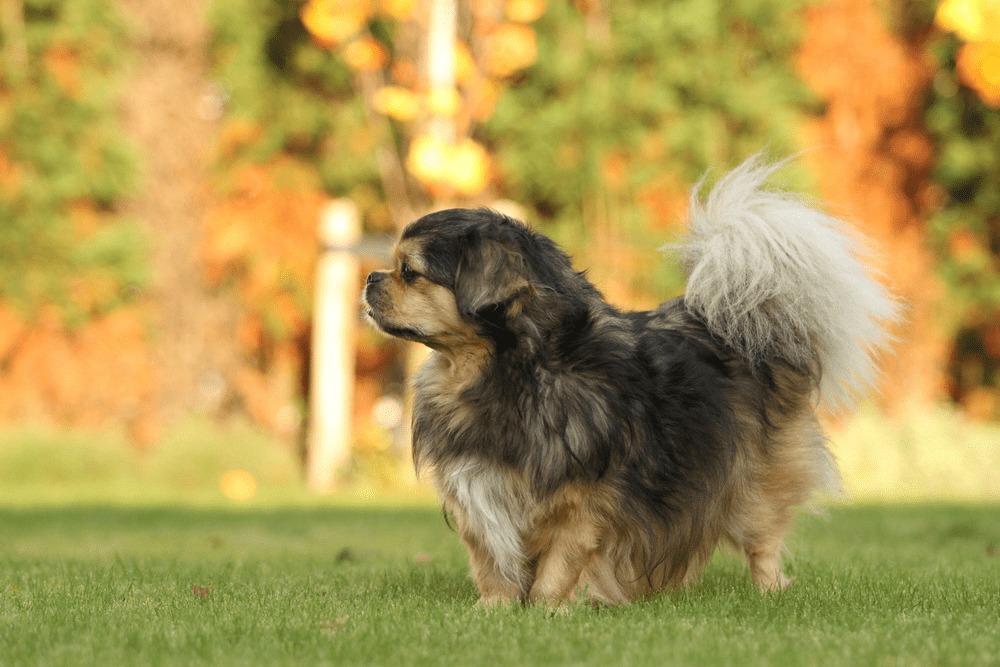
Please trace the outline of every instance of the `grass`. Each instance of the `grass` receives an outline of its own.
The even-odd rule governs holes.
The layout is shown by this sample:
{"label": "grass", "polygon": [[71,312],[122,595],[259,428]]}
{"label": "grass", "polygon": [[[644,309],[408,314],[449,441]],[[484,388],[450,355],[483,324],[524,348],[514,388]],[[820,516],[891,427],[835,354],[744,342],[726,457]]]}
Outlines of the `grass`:
{"label": "grass", "polygon": [[957,665],[1000,664],[997,610],[1000,606],[1000,506],[950,505],[836,507],[825,517],[803,516],[791,538],[789,568],[798,582],[784,594],[762,596],[752,586],[741,562],[716,556],[699,587],[612,609],[575,608],[556,616],[540,608],[478,609],[461,548],[435,508],[313,506],[202,508],[109,505],[0,508],[0,665],[250,665],[518,665],[547,664],[642,665],[650,664]]}
{"label": "grass", "polygon": [[[27,426],[0,431],[0,505],[70,504],[84,500],[95,502],[173,502],[179,495],[213,505],[224,499],[219,483],[223,474],[234,469],[247,471],[257,480],[257,500],[265,504],[297,498],[307,505],[311,501],[302,484],[301,463],[294,444],[276,442],[271,436],[243,423],[218,424],[204,419],[192,419],[174,426],[152,450],[139,452],[120,434],[65,431]],[[847,496],[855,501],[898,502],[954,501],[1000,503],[1000,423],[972,423],[952,409],[937,405],[890,420],[869,405],[855,415],[830,423],[831,447],[839,461]],[[427,488],[414,485],[409,461],[383,452],[361,452],[345,475],[345,486],[355,497],[370,499],[432,497]]]}
{"label": "grass", "polygon": [[[615,609],[574,608],[556,616],[540,608],[477,609],[463,550],[428,497],[399,480],[405,478],[383,460],[358,466],[349,500],[320,500],[303,489],[295,451],[248,427],[191,422],[175,430],[154,451],[138,453],[120,436],[25,428],[0,434],[0,665],[479,665],[589,664],[1000,665],[1000,557],[1000,425],[968,423],[953,412],[935,410],[891,421],[868,409],[831,429],[849,497],[882,504],[833,507],[827,517],[803,516],[791,538],[788,568],[798,583],[783,594],[762,596],[753,587],[742,562],[717,555],[699,586]],[[225,499],[219,478],[233,468],[250,472],[259,484],[255,497],[244,505]]]}

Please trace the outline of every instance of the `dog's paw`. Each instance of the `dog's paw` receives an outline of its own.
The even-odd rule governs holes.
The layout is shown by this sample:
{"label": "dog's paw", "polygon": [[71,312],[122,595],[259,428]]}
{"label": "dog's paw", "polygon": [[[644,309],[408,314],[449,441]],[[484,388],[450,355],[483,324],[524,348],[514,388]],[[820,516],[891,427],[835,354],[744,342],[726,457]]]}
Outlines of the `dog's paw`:
{"label": "dog's paw", "polygon": [[757,581],[760,590],[765,593],[784,591],[789,588],[795,581],[794,577],[790,577],[779,571],[776,577],[768,581]]}
{"label": "dog's paw", "polygon": [[489,596],[483,596],[475,603],[474,608],[490,610],[505,608],[515,606],[521,604],[520,600],[516,598],[512,598],[498,595],[493,595]]}

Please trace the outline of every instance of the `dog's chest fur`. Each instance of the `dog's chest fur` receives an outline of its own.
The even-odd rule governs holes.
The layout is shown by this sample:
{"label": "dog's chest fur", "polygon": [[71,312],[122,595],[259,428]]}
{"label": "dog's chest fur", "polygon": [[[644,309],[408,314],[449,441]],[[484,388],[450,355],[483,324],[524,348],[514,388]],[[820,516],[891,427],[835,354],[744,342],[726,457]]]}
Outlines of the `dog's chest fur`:
{"label": "dog's chest fur", "polygon": [[503,578],[518,587],[530,557],[527,546],[536,527],[540,500],[570,478],[596,468],[591,464],[598,451],[592,439],[599,438],[607,443],[611,421],[608,406],[596,397],[569,395],[571,389],[583,390],[585,384],[569,382],[557,375],[531,374],[529,384],[521,381],[523,374],[495,381],[490,385],[469,386],[466,373],[460,372],[438,353],[430,358],[416,378],[414,453],[418,468],[428,468],[449,513],[453,515],[462,533],[482,545],[490,554]]}
{"label": "dog's chest fur", "polygon": [[[522,475],[511,468],[483,458],[478,451],[487,443],[479,442],[483,418],[478,408],[463,396],[467,387],[461,381],[462,374],[438,354],[433,354],[416,378],[416,413],[418,417],[414,431],[414,456],[419,468],[427,467],[449,513],[453,515],[461,531],[484,546],[492,555],[502,576],[513,584],[518,585],[526,562],[524,535],[530,530],[528,508],[532,507],[531,494]],[[499,438],[510,424],[497,423],[488,432]]]}
{"label": "dog's chest fur", "polygon": [[529,513],[535,502],[519,475],[510,471],[466,459],[434,470],[434,477],[438,491],[445,500],[445,508],[454,516],[462,531],[483,545],[491,555],[501,576],[515,586],[519,587],[528,558],[525,551],[525,536],[530,532],[533,521]]}

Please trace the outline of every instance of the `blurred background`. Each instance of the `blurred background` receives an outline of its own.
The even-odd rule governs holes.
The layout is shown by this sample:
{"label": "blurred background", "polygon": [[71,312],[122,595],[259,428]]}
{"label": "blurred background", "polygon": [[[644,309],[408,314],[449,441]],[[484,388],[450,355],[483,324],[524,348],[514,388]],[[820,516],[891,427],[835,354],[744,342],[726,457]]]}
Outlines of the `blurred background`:
{"label": "blurred background", "polygon": [[[875,266],[909,306],[880,394],[853,416],[831,416],[828,425],[850,495],[860,499],[1000,499],[1000,3],[995,0],[111,0],[0,0],[0,500],[10,502],[99,497],[187,496],[249,501],[333,491],[365,498],[410,498],[426,494],[409,471],[405,382],[419,354],[369,330],[356,308],[365,272],[384,265],[385,241],[413,218],[436,207],[491,205],[512,212],[560,241],[612,302],[624,307],[647,308],[683,290],[679,269],[656,250],[683,233],[688,192],[703,173],[719,174],[764,147],[776,157],[807,151],[783,172],[781,185],[805,191],[881,244]],[[344,408],[325,444],[333,458],[314,459],[318,404]],[[349,315],[317,328],[327,305]],[[346,231],[341,241],[320,237],[323,222]],[[339,363],[317,366],[323,348]]]}

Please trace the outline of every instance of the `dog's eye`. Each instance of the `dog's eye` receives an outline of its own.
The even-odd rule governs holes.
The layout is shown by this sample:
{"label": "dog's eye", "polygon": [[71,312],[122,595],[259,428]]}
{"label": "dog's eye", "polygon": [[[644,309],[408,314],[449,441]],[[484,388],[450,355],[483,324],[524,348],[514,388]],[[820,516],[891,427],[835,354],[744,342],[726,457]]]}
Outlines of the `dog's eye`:
{"label": "dog's eye", "polygon": [[419,275],[407,262],[403,262],[400,268],[400,275],[403,281],[407,283],[413,282]]}

